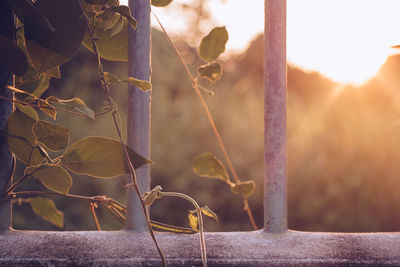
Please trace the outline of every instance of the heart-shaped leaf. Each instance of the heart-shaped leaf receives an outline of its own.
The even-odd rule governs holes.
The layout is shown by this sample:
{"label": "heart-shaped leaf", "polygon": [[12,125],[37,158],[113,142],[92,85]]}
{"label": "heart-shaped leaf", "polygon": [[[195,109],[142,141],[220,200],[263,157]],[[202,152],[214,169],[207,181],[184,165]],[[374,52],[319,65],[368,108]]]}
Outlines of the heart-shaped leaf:
{"label": "heart-shaped leaf", "polygon": [[49,31],[54,33],[55,29],[54,28],[45,16],[40,10],[36,8],[31,0],[7,0],[7,1],[10,5],[20,20],[23,22],[25,21],[25,17],[29,18],[36,23],[39,24]]}
{"label": "heart-shaped leaf", "polygon": [[86,32],[86,23],[82,15],[82,11],[80,5],[79,0],[37,0],[34,4],[37,9],[39,9],[55,28],[53,33],[27,16],[24,26],[25,30],[26,47],[33,63],[36,69],[39,73],[43,73],[56,66],[64,63],[70,59],[76,52]]}
{"label": "heart-shaped leaf", "polygon": [[224,165],[223,165],[221,161],[220,161],[211,153],[205,153],[193,159],[193,171],[197,174],[202,177],[213,178],[217,178],[229,184],[230,183],[229,176]]}
{"label": "heart-shaped leaf", "polygon": [[[128,33],[129,29],[127,23],[124,23],[122,30],[117,34],[111,37],[111,30],[104,30],[106,21],[101,21],[96,28],[95,33],[98,40],[96,43],[96,45],[101,56],[103,58],[107,60],[118,61],[127,61],[128,55]],[[93,53],[92,44],[89,34],[87,33],[84,38],[82,44],[89,50]]]}
{"label": "heart-shaped leaf", "polygon": [[33,126],[36,122],[36,120],[27,115],[23,112],[17,109],[13,113],[9,118],[7,122],[7,140],[10,151],[15,154],[15,155],[19,160],[28,165],[36,165],[40,163],[44,158],[42,154],[34,144],[36,141],[36,137],[33,133]]}
{"label": "heart-shaped leaf", "polygon": [[35,124],[33,129],[38,141],[42,143],[49,149],[55,151],[65,149],[68,143],[70,135],[70,129],[64,127],[59,125],[40,120]]}
{"label": "heart-shaped leaf", "polygon": [[[114,139],[91,136],[79,140],[72,144],[67,150],[61,160],[61,164],[72,172],[79,174],[83,174],[99,178],[111,178],[129,173],[129,169],[126,163],[123,149],[120,142]],[[151,163],[151,161],[147,160],[128,147],[127,147],[130,159],[135,169],[147,163]]]}
{"label": "heart-shaped leaf", "polygon": [[63,167],[59,166],[51,165],[46,166],[42,166],[35,170],[35,167],[31,167],[27,168],[27,173],[32,173],[31,176],[41,181],[44,186],[53,191],[63,194],[68,194],[69,190],[72,185],[72,178],[70,174]]}

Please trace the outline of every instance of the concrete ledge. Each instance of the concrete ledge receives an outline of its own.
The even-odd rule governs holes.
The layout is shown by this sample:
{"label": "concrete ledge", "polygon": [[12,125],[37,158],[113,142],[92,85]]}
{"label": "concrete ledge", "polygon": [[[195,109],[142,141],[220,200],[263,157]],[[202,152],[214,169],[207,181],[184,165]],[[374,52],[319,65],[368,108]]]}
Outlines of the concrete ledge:
{"label": "concrete ledge", "polygon": [[[400,265],[400,233],[366,233],[362,234],[328,233],[313,233],[290,231],[283,234],[268,234],[262,231],[250,232],[206,233],[207,256],[210,266],[322,266],[386,266]],[[7,266],[157,266],[161,265],[156,249],[148,234],[123,231],[114,232],[96,231],[77,232],[7,231],[0,234],[0,266]],[[198,234],[191,235],[183,234],[157,233],[157,238],[170,266],[201,266]]]}

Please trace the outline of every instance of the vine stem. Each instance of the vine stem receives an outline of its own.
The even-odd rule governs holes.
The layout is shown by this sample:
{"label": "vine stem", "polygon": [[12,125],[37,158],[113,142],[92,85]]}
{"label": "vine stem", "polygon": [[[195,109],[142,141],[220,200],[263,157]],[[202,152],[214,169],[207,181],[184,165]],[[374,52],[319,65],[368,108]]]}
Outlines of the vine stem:
{"label": "vine stem", "polygon": [[89,208],[91,212],[94,222],[98,231],[101,231],[101,229],[96,213],[95,209],[96,207],[94,203],[92,201],[89,205]]}
{"label": "vine stem", "polygon": [[[11,102],[20,104],[25,106],[26,105],[30,106],[31,107],[40,108],[42,109],[47,108],[40,105],[31,103],[26,103],[26,102],[15,99],[11,99],[1,96],[0,95],[0,99],[9,101]],[[76,112],[62,108],[54,106],[53,107],[54,109],[67,113],[79,116],[85,117],[89,117],[89,115],[88,114]],[[95,117],[103,115],[111,111],[109,110],[107,110],[102,112],[96,113],[94,115]],[[51,101],[48,103],[56,103]]]}
{"label": "vine stem", "polygon": [[201,255],[202,259],[203,267],[207,267],[207,258],[205,241],[204,236],[203,224],[203,220],[200,206],[198,204],[194,199],[187,195],[181,193],[175,192],[158,192],[160,198],[161,197],[177,197],[185,199],[189,201],[195,208],[198,216],[199,222],[199,233],[200,237]]}
{"label": "vine stem", "polygon": [[128,152],[123,140],[121,131],[118,124],[117,117],[118,112],[112,99],[110,95],[109,90],[108,84],[105,79],[104,72],[102,65],[100,54],[96,45],[94,29],[92,30],[90,27],[88,18],[83,10],[81,1],[79,1],[81,8],[83,16],[86,22],[88,32],[90,36],[91,41],[93,50],[97,57],[99,71],[102,87],[103,88],[108,102],[112,108],[112,116],[114,121],[115,127],[119,137],[124,154],[126,162],[128,166],[130,173],[133,187],[137,195],[140,200],[143,211],[146,219],[149,232],[154,242],[161,259],[164,266],[167,266],[166,262],[165,257],[157,241],[153,230],[151,224],[148,212],[145,204],[142,199],[139,187],[138,186],[136,177],[136,173],[130,160]]}
{"label": "vine stem", "polygon": [[[197,78],[194,77],[179,51],[176,46],[172,41],[156,14],[152,11],[153,16],[155,17],[163,32],[178,57],[184,68],[188,76],[192,83],[192,87],[199,98],[202,106],[205,112],[210,124],[215,136],[216,136],[219,146],[222,151],[226,161],[234,179],[236,184],[240,184],[240,180],[234,168],[229,155],[224,144],[221,136],[209,109],[205,100],[199,88],[201,87],[198,84]],[[242,192],[242,196],[244,205],[244,209],[247,213],[250,221],[254,230],[258,229],[254,219],[254,217],[249,204],[244,194]]]}

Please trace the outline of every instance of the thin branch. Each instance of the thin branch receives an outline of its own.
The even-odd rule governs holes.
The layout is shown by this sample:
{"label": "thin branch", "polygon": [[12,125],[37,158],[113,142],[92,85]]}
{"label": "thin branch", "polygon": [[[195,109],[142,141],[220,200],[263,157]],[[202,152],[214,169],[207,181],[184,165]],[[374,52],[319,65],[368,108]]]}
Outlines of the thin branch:
{"label": "thin branch", "polygon": [[[117,132],[123,149],[124,154],[130,173],[133,187],[137,195],[140,200],[147,223],[148,229],[151,236],[155,244],[162,261],[163,265],[166,266],[166,262],[165,257],[155,237],[155,235],[151,226],[149,215],[145,205],[141,197],[140,189],[137,184],[136,174],[132,164],[130,160],[128,152],[126,147],[123,141],[122,135],[120,129],[118,125],[117,116],[118,111],[116,109],[113,101],[110,95],[109,91],[108,84],[105,79],[104,72],[102,65],[100,54],[97,47],[96,42],[94,30],[91,29],[86,14],[82,14],[86,22],[88,31],[91,41],[93,50],[97,57],[99,73],[101,81],[102,89],[103,87],[108,102],[113,109],[112,115]],[[79,1],[80,5],[82,3]]]}
{"label": "thin branch", "polygon": [[[29,103],[15,99],[10,99],[6,97],[2,96],[0,96],[0,99],[5,100],[23,105],[27,105],[31,107],[45,109],[49,107],[44,107],[38,104],[36,104],[29,102]],[[53,106],[54,109],[67,113],[84,117],[89,117],[89,115],[84,113],[77,112],[69,110],[55,106]],[[95,117],[103,115],[111,111],[111,109],[109,110],[107,110],[97,113],[94,114]],[[58,104],[55,102],[49,101],[49,103]]]}
{"label": "thin branch", "polygon": [[[176,46],[172,41],[168,34],[155,13],[152,10],[152,13],[156,19],[168,41],[171,45],[183,66],[186,72],[192,83],[192,87],[199,99],[208,119],[215,136],[216,136],[219,145],[222,151],[229,168],[236,183],[236,184],[240,184],[240,180],[234,168],[229,155],[224,144],[221,136],[217,128],[213,118],[203,96],[200,91],[197,79],[193,75],[190,70]],[[256,224],[250,207],[248,202],[243,193],[242,192],[242,196],[244,205],[244,209],[247,213],[250,221],[255,231],[258,229]],[[239,187],[240,191],[242,189]]]}
{"label": "thin branch", "polygon": [[92,201],[89,205],[89,208],[91,212],[92,216],[94,220],[94,222],[98,231],[101,231],[101,229],[96,213],[95,208],[96,208],[94,203]]}

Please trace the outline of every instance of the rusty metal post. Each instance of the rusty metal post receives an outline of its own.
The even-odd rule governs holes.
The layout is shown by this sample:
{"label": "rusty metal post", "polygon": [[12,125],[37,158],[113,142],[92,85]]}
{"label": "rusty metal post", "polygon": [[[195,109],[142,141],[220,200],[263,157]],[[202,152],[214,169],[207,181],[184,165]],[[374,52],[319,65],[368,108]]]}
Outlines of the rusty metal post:
{"label": "rusty metal post", "polygon": [[[150,0],[129,0],[129,5],[132,11],[132,16],[138,20],[138,26],[135,32],[130,28],[129,34],[128,57],[128,72],[129,76],[144,80],[150,81],[151,73],[150,57],[151,53],[151,37],[150,14],[151,11]],[[150,159],[150,121],[151,91],[144,92],[133,86],[129,86],[129,101],[127,125],[128,135],[128,145],[144,157]],[[147,224],[140,201],[132,188],[128,188],[128,192],[126,229],[142,231],[147,229]],[[141,192],[143,193],[150,190],[150,166],[146,164],[136,170],[138,184]]]}
{"label": "rusty metal post", "polygon": [[286,78],[287,74],[286,55],[286,0],[265,0],[265,24],[264,63],[264,88],[265,92],[264,99],[264,192],[264,230],[273,233],[278,233],[287,231],[287,192],[286,169]]}
{"label": "rusty metal post", "polygon": [[[13,105],[11,101],[4,100],[0,100],[0,199],[3,191],[10,185],[13,168],[13,157],[8,148],[7,139],[3,131],[5,128],[7,119],[13,110]],[[14,17],[11,9],[6,1],[0,1],[0,34],[6,36],[11,39],[14,39]],[[0,60],[0,95],[4,97],[12,98],[12,94],[5,86],[12,82],[12,75],[3,63]],[[11,201],[0,202],[0,231],[6,230],[11,227]]]}

